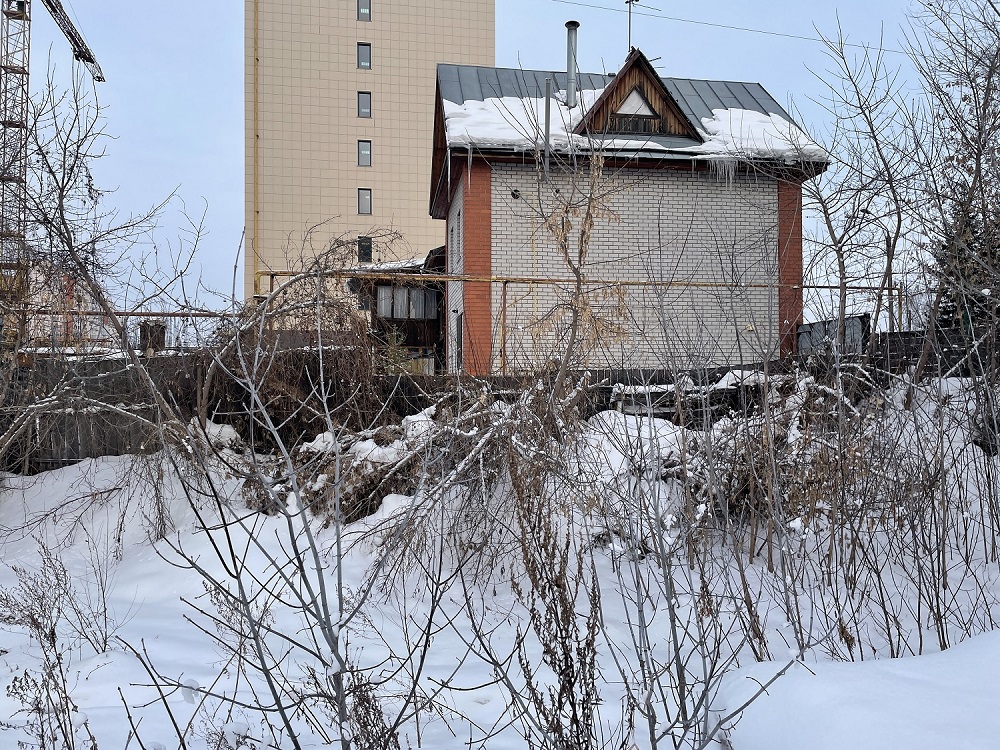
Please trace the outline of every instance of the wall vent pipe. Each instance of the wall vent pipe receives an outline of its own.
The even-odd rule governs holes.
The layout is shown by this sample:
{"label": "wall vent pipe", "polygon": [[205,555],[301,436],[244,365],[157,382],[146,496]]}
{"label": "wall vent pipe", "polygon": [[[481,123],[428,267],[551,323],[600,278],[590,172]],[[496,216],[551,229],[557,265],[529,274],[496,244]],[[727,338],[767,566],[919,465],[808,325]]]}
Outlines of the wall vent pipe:
{"label": "wall vent pipe", "polygon": [[577,70],[577,31],[580,26],[579,21],[571,20],[566,23],[567,33],[567,78],[566,101],[567,107],[571,109],[575,107],[577,103],[577,82],[576,78]]}

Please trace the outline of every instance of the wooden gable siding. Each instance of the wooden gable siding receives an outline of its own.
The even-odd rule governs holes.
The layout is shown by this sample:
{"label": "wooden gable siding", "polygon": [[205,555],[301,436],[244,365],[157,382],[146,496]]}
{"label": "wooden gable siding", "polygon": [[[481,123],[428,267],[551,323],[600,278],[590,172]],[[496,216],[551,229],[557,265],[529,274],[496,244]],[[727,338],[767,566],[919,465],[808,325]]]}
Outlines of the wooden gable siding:
{"label": "wooden gable siding", "polygon": [[[442,213],[447,211],[447,207],[442,203],[442,182],[446,175],[449,152],[446,135],[446,127],[444,113],[444,107],[439,84],[436,84],[435,105],[433,128],[432,159],[429,214],[434,218],[440,219],[445,217]],[[450,203],[450,195],[447,197]]]}
{"label": "wooden gable siding", "polygon": [[615,127],[616,112],[633,91],[638,89],[651,107],[658,114],[658,118],[639,118],[653,120],[647,134],[658,135],[682,136],[701,141],[694,124],[689,121],[661,81],[655,70],[639,49],[633,49],[626,60],[624,66],[597,100],[575,130],[577,134],[589,133],[615,135],[620,134],[633,135],[628,130]]}
{"label": "wooden gable siding", "polygon": [[613,83],[614,89],[611,95],[594,115],[590,125],[591,132],[600,133],[611,133],[615,132],[611,125],[612,118],[634,89],[638,89],[655,112],[660,116],[658,125],[653,132],[660,134],[686,136],[689,132],[689,126],[686,120],[675,111],[673,105],[663,95],[661,86],[654,84],[638,66],[634,66],[618,75]]}

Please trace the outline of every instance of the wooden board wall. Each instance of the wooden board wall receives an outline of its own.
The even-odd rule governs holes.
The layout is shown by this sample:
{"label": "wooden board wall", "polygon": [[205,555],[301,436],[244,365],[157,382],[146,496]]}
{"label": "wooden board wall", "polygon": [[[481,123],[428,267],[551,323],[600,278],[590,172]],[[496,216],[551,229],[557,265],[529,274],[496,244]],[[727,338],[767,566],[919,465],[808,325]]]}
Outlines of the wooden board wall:
{"label": "wooden board wall", "polygon": [[656,82],[651,81],[647,73],[638,66],[632,66],[620,73],[613,83],[614,88],[609,97],[594,115],[590,125],[591,131],[597,133],[614,132],[609,128],[611,119],[634,89],[638,88],[652,108],[661,117],[659,125],[654,132],[661,134],[682,136],[689,135],[690,127],[685,119],[676,109],[675,105],[664,95],[662,87]]}

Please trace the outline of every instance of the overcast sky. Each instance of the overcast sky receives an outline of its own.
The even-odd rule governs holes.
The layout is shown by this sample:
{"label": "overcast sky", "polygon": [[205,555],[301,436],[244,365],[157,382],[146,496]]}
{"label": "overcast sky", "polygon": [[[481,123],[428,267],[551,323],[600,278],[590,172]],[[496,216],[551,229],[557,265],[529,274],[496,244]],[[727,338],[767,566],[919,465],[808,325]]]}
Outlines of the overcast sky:
{"label": "overcast sky", "polygon": [[[176,191],[189,213],[200,215],[207,205],[207,234],[200,252],[201,274],[210,287],[229,289],[244,221],[243,142],[243,0],[208,0],[173,3],[126,0],[62,0],[102,65],[108,81],[97,88],[107,118],[106,130],[114,136],[96,173],[100,186],[117,189],[107,200],[124,213],[142,210]],[[838,23],[851,42],[899,49],[909,3],[901,0],[846,0],[842,2],[717,0],[709,4],[681,4],[653,0],[634,9],[632,41],[653,61],[662,75],[760,82],[782,105],[794,100],[806,128],[818,133],[825,125],[824,111],[810,100],[823,95],[815,75],[829,67],[822,43],[707,25],[719,24],[807,37],[836,34]],[[627,52],[627,19],[624,0],[497,0],[497,65],[561,71],[565,65],[565,20],[580,20],[580,68],[587,72],[617,71]],[[50,56],[65,81],[71,66],[70,48],[37,0],[33,28],[33,89],[43,82],[46,59]],[[161,241],[179,237],[182,223],[176,212],[168,212],[161,223]],[[906,67],[904,56],[891,53],[888,58]]]}

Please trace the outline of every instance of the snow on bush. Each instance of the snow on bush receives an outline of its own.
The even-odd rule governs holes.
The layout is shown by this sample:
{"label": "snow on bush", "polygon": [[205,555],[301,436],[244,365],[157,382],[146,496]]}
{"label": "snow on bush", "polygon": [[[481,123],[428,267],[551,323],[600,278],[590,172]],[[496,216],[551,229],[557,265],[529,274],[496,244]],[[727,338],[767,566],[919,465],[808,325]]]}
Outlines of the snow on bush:
{"label": "snow on bush", "polygon": [[[560,403],[545,387],[453,400],[372,430],[327,432],[279,455],[221,452],[198,464],[139,458],[168,497],[176,533],[153,545],[140,530],[121,536],[117,514],[134,488],[129,477],[95,461],[28,480],[9,478],[0,514],[5,528],[23,530],[3,547],[6,562],[20,565],[0,576],[12,613],[34,611],[15,602],[45,601],[43,628],[8,615],[1,645],[13,681],[0,709],[15,717],[10,740],[37,737],[45,713],[32,712],[38,695],[53,694],[72,737],[87,728],[103,746],[125,746],[131,713],[147,745],[174,737],[168,706],[191,748],[284,746],[323,747],[349,739],[359,747],[416,744],[435,747],[453,746],[457,735],[492,748],[637,746],[706,747],[724,739],[739,748],[888,747],[892,737],[911,737],[904,718],[920,724],[922,746],[977,746],[991,726],[962,682],[985,679],[995,645],[986,633],[997,619],[998,461],[976,443],[975,417],[989,401],[978,382],[947,380],[919,388],[908,411],[900,393],[788,374],[758,384],[764,401],[697,426],[600,410],[583,421],[585,387]],[[897,694],[890,722],[876,727],[869,703]],[[269,500],[248,510],[235,491],[242,481]],[[110,613],[108,634],[91,643],[96,612]],[[46,598],[30,593],[36,569],[47,570]],[[218,448],[236,443],[214,425],[207,431]],[[932,696],[950,722],[927,722]],[[780,673],[740,718],[738,707]],[[763,376],[739,374],[726,387]],[[902,662],[887,659],[939,652]]]}

